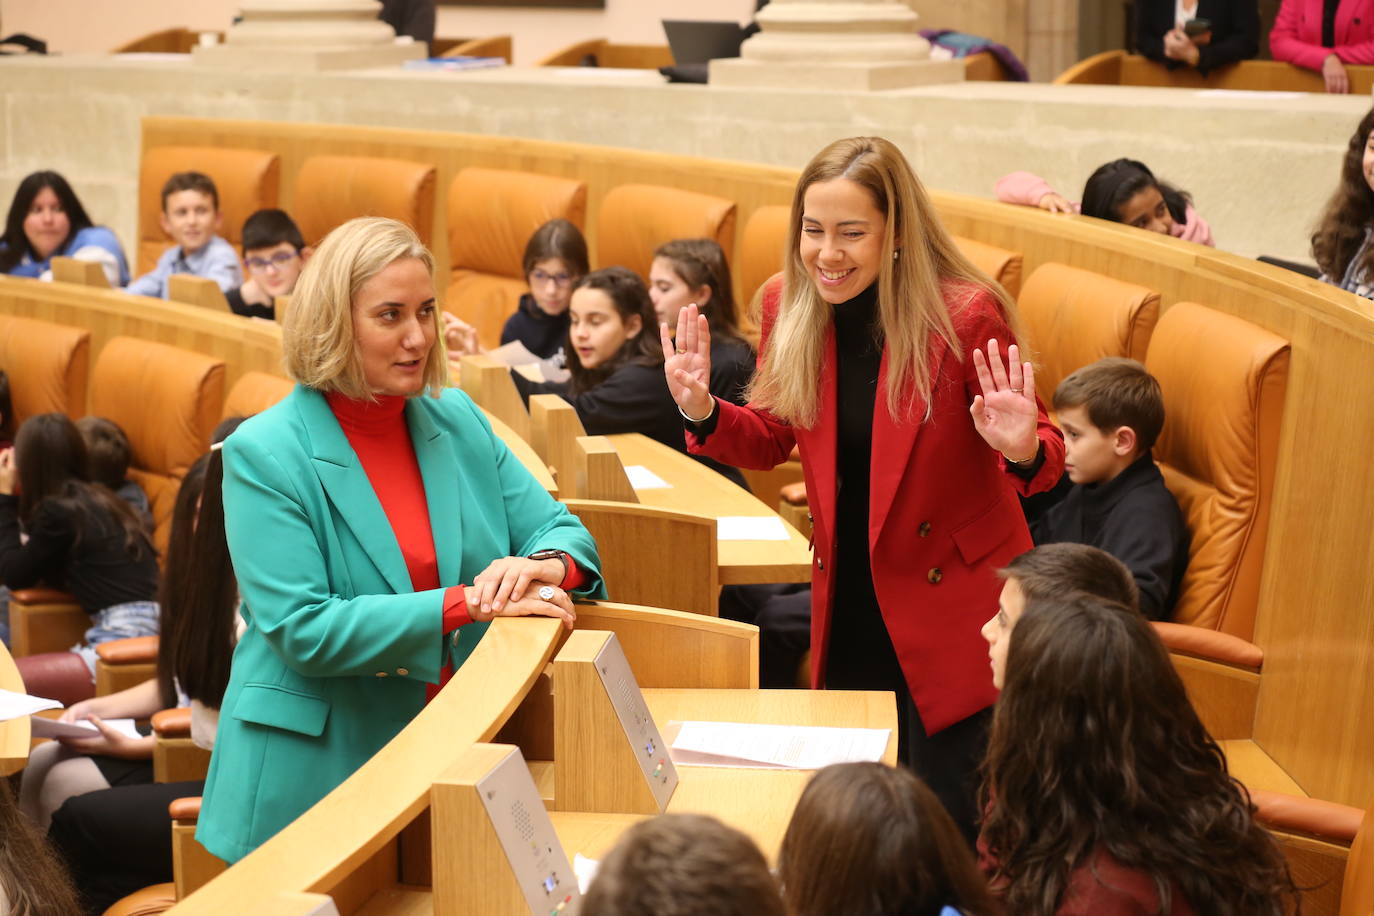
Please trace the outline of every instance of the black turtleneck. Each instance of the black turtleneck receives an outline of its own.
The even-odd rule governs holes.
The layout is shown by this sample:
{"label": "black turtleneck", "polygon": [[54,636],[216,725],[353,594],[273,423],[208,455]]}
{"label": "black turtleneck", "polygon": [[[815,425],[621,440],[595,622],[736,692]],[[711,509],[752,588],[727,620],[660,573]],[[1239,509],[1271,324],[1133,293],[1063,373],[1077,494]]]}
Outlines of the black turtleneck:
{"label": "black turtleneck", "polygon": [[563,352],[570,323],[570,316],[567,310],[557,315],[548,314],[536,304],[531,294],[526,293],[521,297],[517,311],[508,318],[503,328],[500,340],[502,345],[518,340],[533,354],[542,359],[556,358],[561,366],[562,360],[558,359]]}

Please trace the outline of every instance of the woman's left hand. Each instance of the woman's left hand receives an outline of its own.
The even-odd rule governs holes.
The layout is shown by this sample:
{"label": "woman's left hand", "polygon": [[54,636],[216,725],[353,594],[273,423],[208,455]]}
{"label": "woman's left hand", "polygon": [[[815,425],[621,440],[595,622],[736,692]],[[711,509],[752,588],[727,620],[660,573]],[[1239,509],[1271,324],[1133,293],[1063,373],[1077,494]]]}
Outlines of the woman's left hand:
{"label": "woman's left hand", "polygon": [[976,430],[990,446],[1000,452],[1009,462],[1022,463],[1035,457],[1039,448],[1037,432],[1038,407],[1035,394],[1033,368],[1030,362],[1020,362],[1018,346],[1012,343],[1008,351],[1009,367],[1004,367],[996,339],[988,340],[986,359],[982,350],[975,349],[973,358],[982,393],[974,398],[970,411]]}
{"label": "woman's left hand", "polygon": [[556,559],[540,560],[508,556],[493,561],[484,571],[474,578],[472,585],[466,589],[466,599],[473,617],[478,617],[473,611],[478,610],[484,616],[501,612],[507,601],[519,601],[523,599],[528,588],[533,584],[559,586],[564,576],[563,561]]}
{"label": "woman's left hand", "polygon": [[155,739],[151,737],[132,738],[104,723],[97,715],[87,715],[85,719],[99,730],[99,735],[88,738],[58,738],[59,742],[69,749],[88,755],[102,755],[130,759],[146,759],[151,757]]}

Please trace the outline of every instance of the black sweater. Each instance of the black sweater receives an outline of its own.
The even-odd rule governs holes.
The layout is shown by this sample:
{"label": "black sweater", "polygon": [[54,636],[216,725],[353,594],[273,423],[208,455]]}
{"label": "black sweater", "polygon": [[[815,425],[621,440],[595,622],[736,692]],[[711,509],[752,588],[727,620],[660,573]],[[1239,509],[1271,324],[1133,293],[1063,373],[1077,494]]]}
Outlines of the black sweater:
{"label": "black sweater", "polygon": [[[1199,0],[1195,17],[1211,21],[1211,43],[1199,47],[1198,72],[1205,76],[1210,70],[1257,56],[1259,48],[1260,19],[1256,0]],[[1164,35],[1175,27],[1176,0],[1136,0],[1136,42],[1140,53],[1149,59],[1162,63],[1170,70],[1187,65],[1183,62],[1164,56]]]}
{"label": "black sweater", "polygon": [[89,614],[121,603],[157,600],[158,568],[154,551],[146,541],[137,557],[125,548],[123,529],[104,507],[94,505],[86,515],[80,543],[76,544],[77,520],[71,510],[49,499],[40,504],[34,513],[27,543],[21,545],[17,496],[0,495],[0,582],[14,590],[42,584],[70,592]]}
{"label": "black sweater", "polygon": [[1165,485],[1163,477],[1148,452],[1114,478],[1106,483],[1073,486],[1063,501],[1046,512],[1031,527],[1034,543],[1072,542],[1088,544],[1112,554],[1130,569],[1139,588],[1141,611],[1151,619],[1166,619],[1172,612],[1188,559],[1189,533],[1175,499]]}
{"label": "black sweater", "polygon": [[[568,310],[558,315],[551,315],[544,311],[535,303],[532,295],[527,293],[521,297],[517,311],[509,317],[503,327],[500,340],[502,345],[517,341],[521,342],[530,352],[542,359],[546,359],[561,357],[567,340],[570,318]],[[558,364],[562,366],[563,360],[558,358]]]}

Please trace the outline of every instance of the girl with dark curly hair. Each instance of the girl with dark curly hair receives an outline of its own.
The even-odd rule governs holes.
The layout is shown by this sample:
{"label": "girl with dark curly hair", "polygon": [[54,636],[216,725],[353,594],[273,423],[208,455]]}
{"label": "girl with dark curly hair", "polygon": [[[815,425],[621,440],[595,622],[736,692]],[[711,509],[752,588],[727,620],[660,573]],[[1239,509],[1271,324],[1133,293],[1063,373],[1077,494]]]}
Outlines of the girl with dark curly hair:
{"label": "girl with dark curly hair", "polygon": [[1341,169],[1340,180],[1311,239],[1313,256],[1322,272],[1321,279],[1363,297],[1374,298],[1374,245],[1369,244],[1374,232],[1374,147],[1371,143],[1371,133],[1374,129],[1374,108],[1362,119],[1349,141]]}

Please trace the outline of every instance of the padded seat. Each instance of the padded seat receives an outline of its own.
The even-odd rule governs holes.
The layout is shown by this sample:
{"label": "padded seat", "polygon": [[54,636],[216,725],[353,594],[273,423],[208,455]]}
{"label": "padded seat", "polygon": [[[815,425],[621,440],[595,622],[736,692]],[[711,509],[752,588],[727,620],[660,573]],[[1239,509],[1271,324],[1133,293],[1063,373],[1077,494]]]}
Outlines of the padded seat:
{"label": "padded seat", "polygon": [[177,903],[175,883],[169,882],[150,886],[134,892],[122,898],[104,911],[104,916],[157,916],[172,909]]}
{"label": "padded seat", "polygon": [[91,334],[89,330],[30,318],[0,315],[0,365],[9,377],[16,428],[31,416],[52,412],[64,413],[75,420],[85,414]]}
{"label": "padded seat", "polygon": [[740,238],[738,254],[733,272],[737,282],[736,301],[742,306],[748,305],[761,287],[775,274],[783,269],[786,253],[787,237],[791,210],[790,206],[772,205],[757,207],[746,222]]}
{"label": "padded seat", "polygon": [[92,374],[90,413],[113,420],[124,430],[133,451],[129,477],[141,485],[149,497],[154,523],[154,545],[164,553],[169,538],[172,511],[180,481],[189,467],[207,448],[223,402],[225,367],[223,361],[169,345],[127,337],[115,337],[102,350]]}
{"label": "padded seat", "polygon": [[626,184],[618,186],[606,194],[601,203],[597,223],[597,263],[600,267],[623,266],[647,279],[655,248],[666,242],[680,238],[707,238],[715,240],[729,257],[733,251],[736,211],[734,202],[718,197],[657,185]]}
{"label": "padded seat", "polygon": [[391,158],[348,156],[313,156],[305,160],[296,178],[291,212],[308,244],[316,245],[334,228],[351,219],[364,216],[388,217],[410,225],[427,247],[432,239],[436,170],[429,164]]}
{"label": "padded seat", "polygon": [[244,373],[232,387],[225,401],[221,419],[233,417],[248,417],[261,412],[286,397],[294,387],[294,383],[288,379],[255,371],[249,371]]}
{"label": "padded seat", "polygon": [[1018,307],[1038,358],[1036,388],[1048,402],[1058,384],[1071,372],[1106,356],[1124,356],[1143,361],[1159,313],[1160,295],[1153,290],[1089,271],[1053,262],[1042,264],[1026,280],[1018,297]]}
{"label": "padded seat", "polygon": [[586,183],[572,179],[526,172],[469,167],[459,172],[450,186],[446,205],[451,269],[444,307],[476,328],[482,345],[496,347],[505,320],[516,311],[520,297],[528,291],[522,263],[527,241],[542,224],[556,218],[566,219],[582,230],[585,225],[587,198]]}
{"label": "padded seat", "polygon": [[142,158],[139,186],[139,234],[135,275],[149,272],[172,241],[161,229],[160,218],[162,212],[161,189],[171,174],[184,171],[197,171],[207,175],[214,181],[219,197],[222,223],[218,234],[237,248],[241,248],[241,232],[244,221],[257,209],[277,207],[279,198],[280,160],[276,154],[259,150],[211,147],[165,146],[146,150]]}
{"label": "padded seat", "polygon": [[953,240],[964,255],[976,266],[991,278],[999,283],[1014,300],[1019,298],[1022,286],[1023,254],[960,236],[952,236]]}

